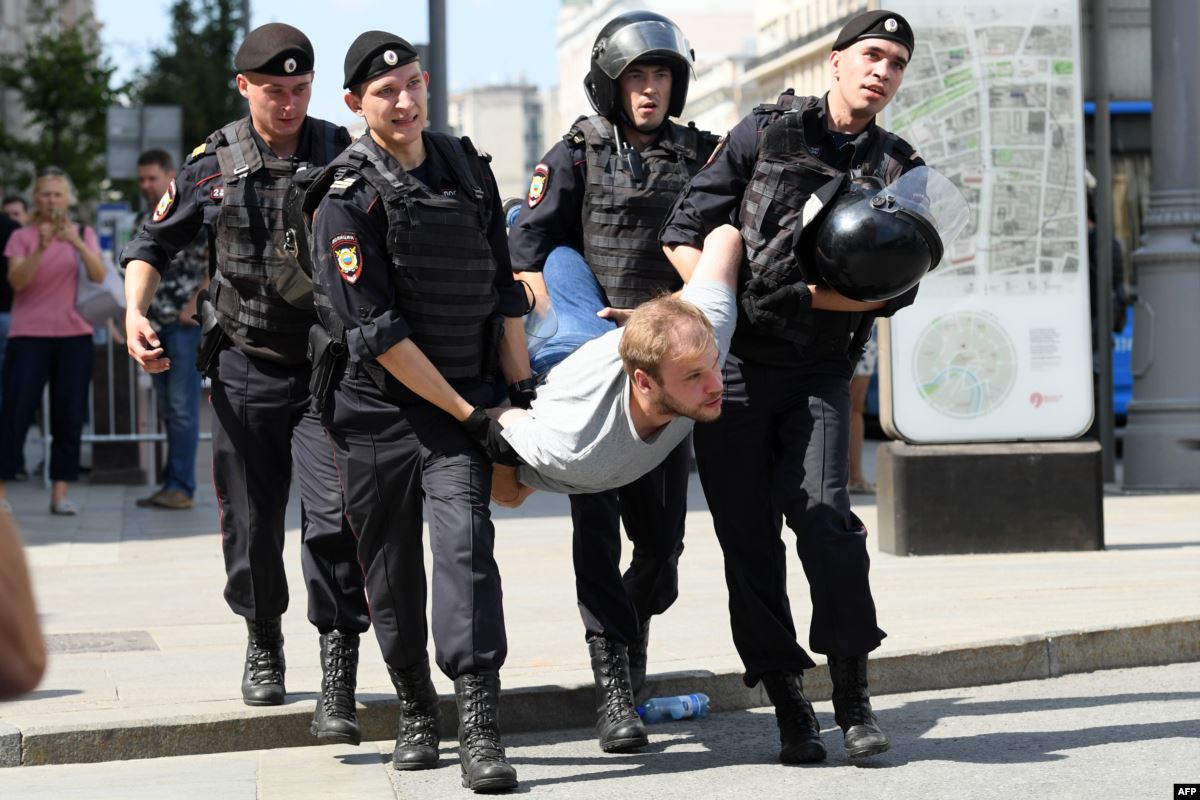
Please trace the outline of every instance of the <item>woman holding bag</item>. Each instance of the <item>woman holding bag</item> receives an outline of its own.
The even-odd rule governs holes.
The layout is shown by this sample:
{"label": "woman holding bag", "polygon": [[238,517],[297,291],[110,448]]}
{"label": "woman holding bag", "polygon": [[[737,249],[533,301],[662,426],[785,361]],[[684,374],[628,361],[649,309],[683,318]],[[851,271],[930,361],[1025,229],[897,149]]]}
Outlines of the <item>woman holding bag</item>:
{"label": "woman holding bag", "polygon": [[74,189],[66,173],[54,167],[41,171],[33,187],[34,210],[30,225],[13,233],[4,251],[9,260],[8,278],[14,293],[0,412],[0,509],[7,509],[6,482],[15,478],[26,435],[46,384],[50,383],[50,431],[53,439],[49,464],[52,486],[50,509],[52,514],[75,515],[78,509],[66,498],[67,483],[78,479],[80,464],[80,445],[92,368],[92,326],[74,307],[81,265],[88,279],[99,284],[107,274],[94,229],[71,222],[66,211],[75,203]]}

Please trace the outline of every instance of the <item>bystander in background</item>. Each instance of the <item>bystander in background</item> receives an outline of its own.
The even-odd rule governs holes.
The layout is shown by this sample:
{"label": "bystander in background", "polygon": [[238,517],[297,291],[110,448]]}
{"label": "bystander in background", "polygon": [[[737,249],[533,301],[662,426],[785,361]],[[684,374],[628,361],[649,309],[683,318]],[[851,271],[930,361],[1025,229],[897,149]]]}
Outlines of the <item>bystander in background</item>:
{"label": "bystander in background", "polygon": [[30,225],[13,232],[3,251],[8,260],[8,281],[14,291],[0,410],[0,510],[8,510],[6,482],[13,480],[21,462],[25,437],[48,381],[50,386],[50,431],[52,438],[49,468],[51,486],[50,513],[73,516],[78,510],[66,496],[68,482],[79,479],[81,438],[92,371],[92,325],[79,314],[74,303],[81,273],[94,283],[102,282],[107,268],[101,257],[96,232],[71,220],[67,212],[75,203],[75,193],[68,175],[58,168],[48,168],[39,173],[33,188],[35,210]]}
{"label": "bystander in background", "polygon": [[29,210],[28,205],[24,197],[19,195],[6,195],[2,203],[4,215],[16,222],[19,226],[23,227],[29,223]]}
{"label": "bystander in background", "polygon": [[[167,455],[160,477],[160,488],[152,494],[137,501],[137,506],[170,509],[191,509],[196,486],[195,465],[199,441],[201,378],[196,365],[201,329],[194,319],[198,293],[208,285],[208,236],[202,229],[193,241],[182,249],[163,272],[158,289],[147,312],[147,317],[157,333],[165,357],[174,365],[173,369],[152,374],[158,409],[166,433]],[[170,155],[161,149],[152,149],[140,154],[137,163],[138,185],[142,196],[160,216],[175,196],[174,183],[176,173]],[[134,229],[139,229],[150,215],[148,211],[139,217]]]}

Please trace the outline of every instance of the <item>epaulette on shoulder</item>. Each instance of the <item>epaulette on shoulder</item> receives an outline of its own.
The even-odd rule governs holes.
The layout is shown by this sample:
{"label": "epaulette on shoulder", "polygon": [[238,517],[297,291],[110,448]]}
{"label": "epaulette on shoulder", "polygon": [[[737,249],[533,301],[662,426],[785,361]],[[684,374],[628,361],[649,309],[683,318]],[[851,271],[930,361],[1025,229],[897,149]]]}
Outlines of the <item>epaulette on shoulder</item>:
{"label": "epaulette on shoulder", "polygon": [[186,161],[188,163],[195,161],[212,151],[211,148],[211,140],[206,140],[191,151]]}
{"label": "epaulette on shoulder", "polygon": [[486,163],[491,163],[492,159],[491,154],[479,147],[467,136],[461,137],[461,139],[464,149],[468,154],[473,153]]}
{"label": "epaulette on shoulder", "polygon": [[722,137],[712,132],[704,129],[699,129],[694,121],[689,121],[688,126],[689,129],[695,131],[701,146],[715,147]]}
{"label": "epaulette on shoulder", "polygon": [[334,178],[329,187],[328,194],[336,196],[343,196],[358,182],[361,177],[360,173],[342,166],[334,173]]}

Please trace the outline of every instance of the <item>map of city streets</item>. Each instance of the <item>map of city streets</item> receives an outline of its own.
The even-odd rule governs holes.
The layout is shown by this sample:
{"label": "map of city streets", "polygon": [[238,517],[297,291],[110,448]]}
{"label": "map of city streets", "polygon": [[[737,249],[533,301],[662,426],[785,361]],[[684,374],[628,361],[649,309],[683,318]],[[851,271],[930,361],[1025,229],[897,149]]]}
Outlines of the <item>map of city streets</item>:
{"label": "map of city streets", "polygon": [[959,0],[889,0],[887,7],[906,17],[916,34],[916,45],[901,86],[880,124],[909,141],[928,164],[960,187],[972,211],[965,231],[948,247],[941,263],[923,279],[916,302],[889,321],[880,383],[889,388],[881,403],[881,422],[888,433],[911,442],[967,442],[1072,438],[1086,429],[1092,417],[1091,355],[1085,234],[1079,6],[1046,0],[1006,0],[1000,3],[964,3]]}
{"label": "map of city streets", "polygon": [[918,43],[900,90],[891,105],[885,127],[910,141],[927,162],[959,185],[972,208],[972,221],[937,270],[922,282],[922,292],[936,295],[1056,293],[1080,281],[1081,246],[1077,180],[1079,102],[1073,57],[1073,31],[1070,24],[999,24],[963,16],[952,26],[919,28]]}

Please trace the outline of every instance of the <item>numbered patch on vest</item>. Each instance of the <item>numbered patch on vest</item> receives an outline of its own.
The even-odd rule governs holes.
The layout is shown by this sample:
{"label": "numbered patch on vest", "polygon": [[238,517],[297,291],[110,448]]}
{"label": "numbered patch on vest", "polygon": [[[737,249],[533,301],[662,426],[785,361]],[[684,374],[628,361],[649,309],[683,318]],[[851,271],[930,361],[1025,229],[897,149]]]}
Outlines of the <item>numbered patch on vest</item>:
{"label": "numbered patch on vest", "polygon": [[167,217],[174,205],[176,193],[176,187],[175,180],[172,178],[166,191],[158,203],[153,214],[152,221],[159,222]]}
{"label": "numbered patch on vest", "polygon": [[335,236],[330,240],[331,251],[341,276],[347,283],[355,284],[361,275],[362,268],[360,247],[356,235],[349,233],[343,233]]}
{"label": "numbered patch on vest", "polygon": [[528,194],[528,206],[532,209],[542,200],[548,187],[550,176],[550,167],[544,163],[540,163],[535,167]]}

